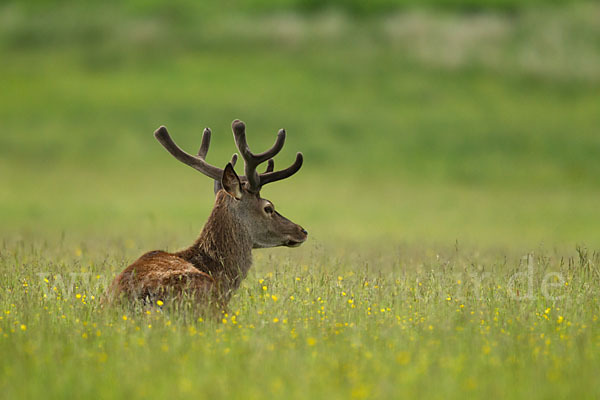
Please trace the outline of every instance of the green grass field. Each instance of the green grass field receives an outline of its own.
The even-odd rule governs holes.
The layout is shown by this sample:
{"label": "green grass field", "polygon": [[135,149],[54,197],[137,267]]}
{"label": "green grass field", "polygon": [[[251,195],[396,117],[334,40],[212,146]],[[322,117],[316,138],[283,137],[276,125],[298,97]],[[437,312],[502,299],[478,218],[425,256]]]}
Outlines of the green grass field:
{"label": "green grass field", "polygon": [[[0,5],[0,178],[0,392],[3,398],[165,398],[528,398],[597,398],[600,394],[600,291],[600,9],[596,3],[526,4],[504,1],[480,3],[431,1],[427,9],[410,8],[413,3],[388,1],[364,10],[354,2],[322,10],[310,1],[290,1],[278,8],[270,2],[239,1],[242,11],[225,12],[180,1],[169,7],[138,2],[79,5],[63,2]],[[160,124],[166,125],[177,143],[191,152],[197,149],[204,126],[214,130],[208,161],[224,165],[235,149],[229,124],[237,117],[246,122],[250,145],[257,150],[271,145],[279,128],[286,128],[289,137],[275,167],[290,164],[296,151],[303,151],[306,163],[297,175],[262,191],[285,215],[310,231],[308,243],[297,249],[256,250],[253,269],[220,320],[196,320],[188,310],[168,307],[137,310],[100,306],[99,301],[111,279],[146,250],[183,248],[196,238],[213,205],[212,182],[171,158],[151,135]]]}

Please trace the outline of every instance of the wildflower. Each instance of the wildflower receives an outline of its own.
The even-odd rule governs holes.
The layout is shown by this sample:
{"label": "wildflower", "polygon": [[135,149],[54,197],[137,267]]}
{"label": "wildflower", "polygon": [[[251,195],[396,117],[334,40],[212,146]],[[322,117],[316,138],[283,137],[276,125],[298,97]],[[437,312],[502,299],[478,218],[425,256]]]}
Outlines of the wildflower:
{"label": "wildflower", "polygon": [[271,297],[274,302],[276,302],[278,299],[279,298],[275,295],[272,295]]}
{"label": "wildflower", "polygon": [[267,291],[267,286],[262,286],[262,290],[265,291]]}
{"label": "wildflower", "polygon": [[307,338],[307,342],[308,346],[314,346],[316,343],[316,339],[312,337],[308,337],[310,338]]}
{"label": "wildflower", "polygon": [[564,317],[562,315],[557,318],[557,323],[560,324],[564,321]]}
{"label": "wildflower", "polygon": [[127,321],[128,317],[125,315],[123,315],[122,318],[124,321]]}
{"label": "wildflower", "polygon": [[162,300],[157,300],[157,305],[160,307],[162,307],[164,303],[163,302]]}
{"label": "wildflower", "polygon": [[25,324],[21,324],[20,328],[22,331],[26,331],[27,330],[27,326]]}
{"label": "wildflower", "polygon": [[276,316],[273,320],[273,323],[278,323],[279,321],[279,320]]}

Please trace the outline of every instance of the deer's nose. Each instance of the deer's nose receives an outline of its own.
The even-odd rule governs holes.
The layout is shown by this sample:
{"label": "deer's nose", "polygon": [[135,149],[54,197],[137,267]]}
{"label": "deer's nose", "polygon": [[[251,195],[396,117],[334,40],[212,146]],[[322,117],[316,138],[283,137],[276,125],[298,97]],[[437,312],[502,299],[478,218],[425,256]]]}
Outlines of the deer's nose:
{"label": "deer's nose", "polygon": [[301,232],[306,235],[308,235],[308,232],[303,228],[301,228]]}

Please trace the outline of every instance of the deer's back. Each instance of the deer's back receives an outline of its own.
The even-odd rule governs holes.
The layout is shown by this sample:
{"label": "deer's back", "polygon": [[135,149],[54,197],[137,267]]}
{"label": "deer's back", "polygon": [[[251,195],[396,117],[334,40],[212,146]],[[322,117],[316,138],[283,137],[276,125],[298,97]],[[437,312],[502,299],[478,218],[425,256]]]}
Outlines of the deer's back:
{"label": "deer's back", "polygon": [[211,276],[197,269],[193,264],[174,254],[162,251],[152,251],[143,255],[117,276],[112,283],[110,291],[113,298],[124,297],[141,300],[152,299],[165,294],[180,296],[187,292],[191,294],[207,294],[213,290],[214,281]]}

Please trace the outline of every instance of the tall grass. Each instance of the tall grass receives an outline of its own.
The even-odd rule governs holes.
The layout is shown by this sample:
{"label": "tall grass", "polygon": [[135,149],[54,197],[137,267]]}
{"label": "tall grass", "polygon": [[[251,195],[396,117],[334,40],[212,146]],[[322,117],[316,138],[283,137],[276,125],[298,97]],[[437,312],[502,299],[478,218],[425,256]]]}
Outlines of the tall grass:
{"label": "tall grass", "polygon": [[479,254],[456,247],[435,255],[416,248],[382,256],[353,253],[340,256],[313,245],[300,252],[257,252],[255,267],[220,320],[190,320],[191,313],[157,306],[138,311],[98,306],[103,284],[139,249],[115,246],[110,242],[87,242],[77,245],[65,240],[41,246],[23,242],[3,246],[1,263],[3,295],[0,301],[0,349],[3,355],[0,387],[7,398],[60,397],[71,395],[100,398],[185,397],[304,398],[388,398],[393,397],[470,398],[594,398],[599,392],[596,376],[598,369],[598,255],[584,249],[563,255],[542,249],[533,254]]}

